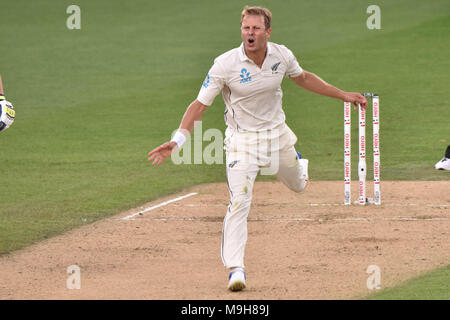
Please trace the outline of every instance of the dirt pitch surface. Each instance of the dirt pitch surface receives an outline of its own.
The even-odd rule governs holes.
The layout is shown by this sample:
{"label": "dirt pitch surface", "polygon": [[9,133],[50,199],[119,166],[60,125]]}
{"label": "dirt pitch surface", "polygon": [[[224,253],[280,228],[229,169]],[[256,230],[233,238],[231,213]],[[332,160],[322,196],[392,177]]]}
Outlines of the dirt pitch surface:
{"label": "dirt pitch surface", "polygon": [[[196,186],[184,192],[161,199],[113,217],[81,227],[0,258],[0,299],[358,299],[373,292],[367,288],[368,266],[375,265],[380,268],[382,288],[394,286],[412,277],[450,263],[450,182],[382,182],[382,206],[343,206],[343,182],[313,182],[303,194],[292,193],[279,182],[256,182],[248,226],[249,235],[246,250],[247,287],[243,292],[234,293],[227,291],[227,273],[220,260],[220,250],[222,223],[228,201],[227,186],[222,183]],[[80,289],[67,289],[67,267],[77,265],[80,269]],[[159,206],[167,201],[194,192],[198,194]],[[353,196],[356,201],[357,190],[355,182]],[[372,196],[370,187],[366,195]]]}

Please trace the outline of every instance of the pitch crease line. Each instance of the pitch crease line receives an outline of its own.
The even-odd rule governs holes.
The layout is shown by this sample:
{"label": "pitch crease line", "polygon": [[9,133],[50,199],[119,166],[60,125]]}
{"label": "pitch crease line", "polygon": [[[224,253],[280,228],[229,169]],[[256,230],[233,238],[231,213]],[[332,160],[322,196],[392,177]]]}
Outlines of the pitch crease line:
{"label": "pitch crease line", "polygon": [[[403,217],[381,218],[371,217],[373,218],[367,217],[369,218],[336,218],[332,219],[322,218],[276,218],[271,219],[269,218],[249,218],[247,222],[366,222],[389,221],[449,221],[449,218],[425,218]],[[180,221],[203,222],[221,222],[221,219],[214,221],[208,219],[195,217],[167,217],[165,218],[153,218],[150,220],[159,221]]]}
{"label": "pitch crease line", "polygon": [[[366,222],[389,221],[449,221],[449,218],[425,218],[403,217],[394,217],[390,218],[345,218],[325,219],[317,218],[319,219],[305,218],[290,218],[268,219],[270,218],[260,219],[250,218],[246,221],[251,222],[331,222]],[[220,222],[218,221],[211,221],[207,219],[201,218],[196,218],[170,217],[165,218],[154,218],[151,220],[160,221],[181,221],[204,222]],[[219,219],[221,223],[222,220]]]}
{"label": "pitch crease line", "polygon": [[[376,207],[419,207],[423,206],[430,207],[450,207],[450,204],[427,204],[405,203],[384,203],[384,204]],[[346,206],[342,203],[300,203],[298,204],[293,204],[293,206],[301,206],[320,207],[333,206],[335,207]],[[182,204],[178,206],[193,207],[227,207],[227,204]],[[358,203],[354,202],[355,207],[359,207]],[[368,207],[373,207],[373,204],[368,204]]]}
{"label": "pitch crease line", "polygon": [[178,197],[164,202],[150,207],[146,208],[145,209],[135,213],[119,219],[120,220],[128,220],[138,215],[141,215],[152,210],[156,209],[171,203],[174,202],[193,196],[199,194],[195,192],[194,193],[190,193],[183,196]]}

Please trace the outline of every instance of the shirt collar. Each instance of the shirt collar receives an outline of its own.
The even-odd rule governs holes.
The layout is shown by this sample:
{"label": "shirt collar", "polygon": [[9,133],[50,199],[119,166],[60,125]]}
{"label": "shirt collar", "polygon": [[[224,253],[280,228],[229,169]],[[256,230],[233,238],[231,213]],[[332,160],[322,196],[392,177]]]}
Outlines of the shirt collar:
{"label": "shirt collar", "polygon": [[[250,61],[250,59],[246,56],[244,48],[243,42],[242,42],[239,48],[239,57],[241,61],[245,61],[246,60]],[[267,53],[266,57],[272,54],[272,50],[273,50],[270,42],[268,42],[267,45]]]}

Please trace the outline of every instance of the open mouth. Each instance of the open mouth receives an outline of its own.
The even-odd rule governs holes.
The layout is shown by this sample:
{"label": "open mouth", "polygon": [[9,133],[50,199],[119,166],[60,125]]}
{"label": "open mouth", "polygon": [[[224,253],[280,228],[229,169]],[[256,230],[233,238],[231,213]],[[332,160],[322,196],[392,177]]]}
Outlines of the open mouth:
{"label": "open mouth", "polygon": [[248,39],[248,43],[249,45],[253,45],[255,41],[254,39]]}

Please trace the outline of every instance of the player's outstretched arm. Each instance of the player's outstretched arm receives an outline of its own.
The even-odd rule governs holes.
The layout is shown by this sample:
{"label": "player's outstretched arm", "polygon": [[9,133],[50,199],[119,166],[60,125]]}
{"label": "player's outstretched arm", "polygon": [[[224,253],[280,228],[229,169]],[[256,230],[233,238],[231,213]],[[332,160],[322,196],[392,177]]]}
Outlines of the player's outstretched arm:
{"label": "player's outstretched arm", "polygon": [[13,123],[15,119],[15,110],[11,102],[5,100],[5,99],[2,80],[0,74],[0,131],[3,131],[10,127]]}
{"label": "player's outstretched arm", "polygon": [[356,108],[359,103],[365,109],[367,106],[367,100],[361,93],[357,92],[346,92],[339,89],[326,82],[322,79],[313,73],[304,70],[299,77],[291,78],[295,83],[304,88],[310,91],[318,94],[335,98],[342,100],[346,102],[350,102],[354,104]]}
{"label": "player's outstretched arm", "polygon": [[0,95],[4,96],[4,93],[2,79],[0,74]]}
{"label": "player's outstretched arm", "polygon": [[[186,140],[193,129],[195,121],[199,121],[202,117],[203,114],[206,110],[208,108],[197,100],[194,100],[189,106],[186,111],[182,119],[180,126],[178,130],[178,134],[183,135]],[[159,165],[176,150],[177,147],[181,147],[181,143],[179,146],[176,141],[168,141],[149,152],[148,156],[149,156],[148,160],[149,162],[153,161],[152,165]]]}

